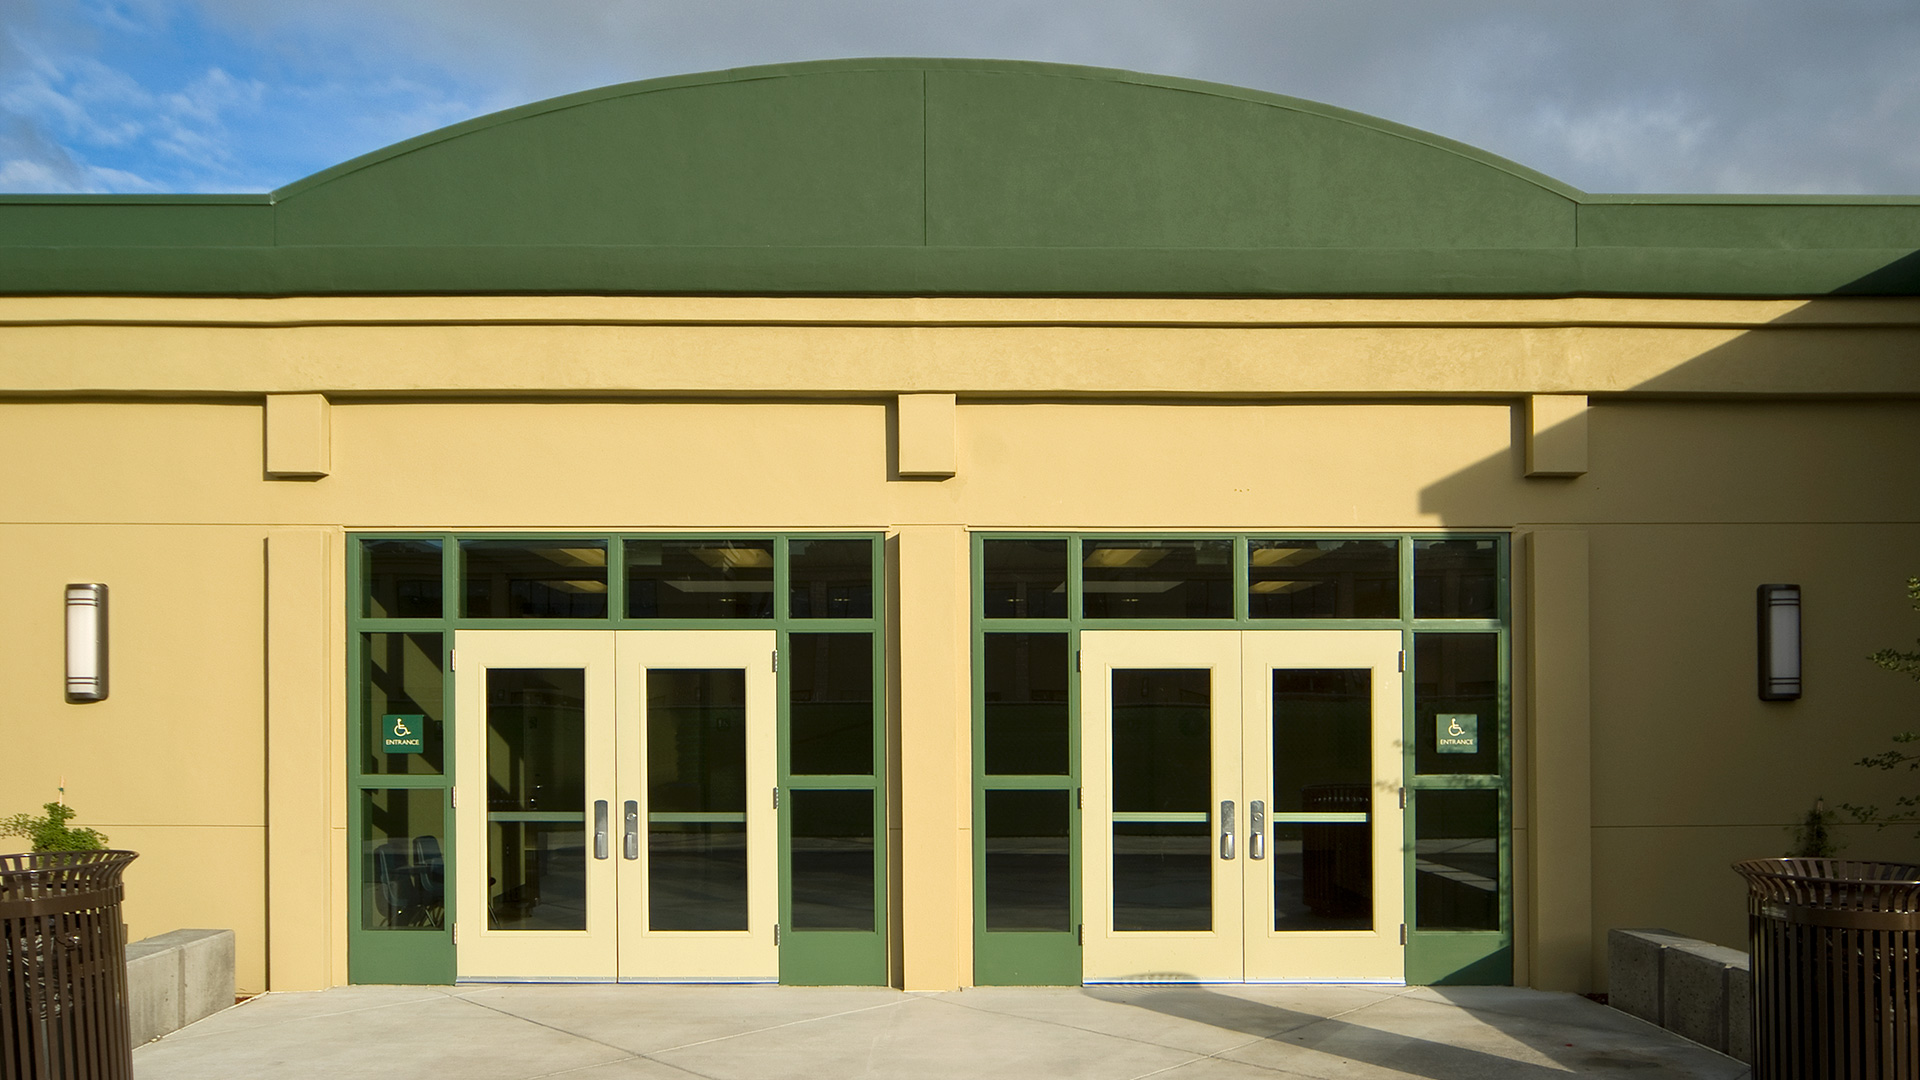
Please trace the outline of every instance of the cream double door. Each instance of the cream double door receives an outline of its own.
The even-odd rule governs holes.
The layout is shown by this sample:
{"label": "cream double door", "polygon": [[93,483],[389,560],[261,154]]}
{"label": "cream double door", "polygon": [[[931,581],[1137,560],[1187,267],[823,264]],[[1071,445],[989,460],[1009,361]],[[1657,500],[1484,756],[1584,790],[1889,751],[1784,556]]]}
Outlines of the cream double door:
{"label": "cream double door", "polygon": [[772,631],[462,631],[455,634],[457,974],[462,980],[776,981],[777,977],[776,713]]}
{"label": "cream double door", "polygon": [[1088,981],[1403,981],[1402,643],[1399,631],[1353,631],[1086,631],[1081,634],[1084,978]]}

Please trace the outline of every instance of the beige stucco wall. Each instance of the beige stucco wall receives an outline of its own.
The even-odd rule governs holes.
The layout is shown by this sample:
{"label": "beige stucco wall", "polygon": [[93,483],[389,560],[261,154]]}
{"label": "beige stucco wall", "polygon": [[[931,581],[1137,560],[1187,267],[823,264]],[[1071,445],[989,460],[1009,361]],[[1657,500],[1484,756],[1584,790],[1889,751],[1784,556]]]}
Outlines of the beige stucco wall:
{"label": "beige stucco wall", "polygon": [[[1913,687],[1866,664],[1863,654],[1916,636],[1899,586],[1920,568],[1920,492],[1897,472],[1920,448],[1919,306],[1903,302],[1468,302],[749,301],[575,299],[332,301],[0,300],[0,551],[0,669],[8,684],[0,814],[38,805],[62,776],[84,820],[144,853],[129,879],[133,936],[200,924],[238,929],[243,989],[344,981],[343,531],[356,528],[886,529],[897,578],[894,717],[899,866],[897,971],[912,986],[964,983],[971,916],[965,783],[964,540],[967,529],[1482,529],[1582,534],[1587,565],[1587,732],[1531,747],[1532,702],[1565,701],[1567,665],[1529,666],[1528,647],[1578,636],[1557,607],[1531,617],[1516,543],[1516,902],[1522,974],[1566,989],[1595,986],[1606,927],[1652,923],[1738,945],[1740,889],[1726,862],[1781,851],[1789,822],[1813,799],[1890,802],[1900,780],[1851,767],[1912,717]],[[113,697],[85,707],[61,700],[60,585],[88,579],[113,586]],[[1753,694],[1753,586],[1792,581],[1806,588],[1807,698],[1763,704]],[[329,392],[330,475],[290,481],[266,475],[265,392]],[[893,393],[958,392],[953,478],[899,480],[893,467]],[[1563,480],[1525,477],[1525,394],[1590,393],[1587,474]],[[1529,769],[1589,779],[1591,797],[1547,811],[1529,802]],[[1532,906],[1552,885],[1589,895],[1592,917]],[[1916,853],[1892,833],[1855,835],[1852,855]],[[1527,835],[1548,826],[1583,829],[1591,858]]]}

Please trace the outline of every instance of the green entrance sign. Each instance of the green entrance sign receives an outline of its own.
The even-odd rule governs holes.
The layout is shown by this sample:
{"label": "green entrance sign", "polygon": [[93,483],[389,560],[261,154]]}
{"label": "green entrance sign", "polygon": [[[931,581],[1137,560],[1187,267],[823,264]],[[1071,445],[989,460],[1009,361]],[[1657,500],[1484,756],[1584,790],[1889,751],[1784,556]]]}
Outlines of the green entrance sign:
{"label": "green entrance sign", "polygon": [[1477,714],[1437,714],[1436,719],[1437,748],[1439,753],[1471,754],[1478,753]]}
{"label": "green entrance sign", "polygon": [[387,714],[382,717],[382,750],[389,754],[422,753],[424,745],[423,740],[425,724],[425,716],[420,714]]}

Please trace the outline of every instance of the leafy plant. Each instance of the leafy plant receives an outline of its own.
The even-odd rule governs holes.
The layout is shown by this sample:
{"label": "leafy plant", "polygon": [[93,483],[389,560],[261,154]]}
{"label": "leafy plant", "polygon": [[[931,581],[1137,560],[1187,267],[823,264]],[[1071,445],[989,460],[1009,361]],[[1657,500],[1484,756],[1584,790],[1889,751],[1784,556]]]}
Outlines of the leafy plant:
{"label": "leafy plant", "polygon": [[1838,842],[1831,832],[1831,827],[1836,823],[1838,816],[1834,811],[1826,809],[1823,799],[1817,799],[1794,831],[1793,846],[1788,853],[1789,857],[1808,858],[1830,858],[1836,855],[1844,845]]}
{"label": "leafy plant", "polygon": [[[1884,826],[1894,824],[1920,824],[1920,794],[1910,794],[1897,797],[1893,809],[1883,814],[1877,805],[1843,804],[1843,808],[1859,821]],[[1860,759],[1857,765],[1886,771],[1920,771],[1920,752],[1903,748],[1920,740],[1920,731],[1903,731],[1892,736],[1895,748]],[[1882,649],[1867,657],[1880,668],[1903,674],[1920,682],[1920,652],[1909,652],[1893,649]],[[1907,583],[1908,596],[1916,611],[1920,609],[1920,577],[1910,577]]]}
{"label": "leafy plant", "polygon": [[29,839],[34,851],[75,851],[98,850],[106,847],[107,837],[93,829],[69,827],[67,823],[74,817],[74,809],[56,801],[43,804],[44,813],[38,816],[22,813],[0,820],[0,836],[21,836]]}

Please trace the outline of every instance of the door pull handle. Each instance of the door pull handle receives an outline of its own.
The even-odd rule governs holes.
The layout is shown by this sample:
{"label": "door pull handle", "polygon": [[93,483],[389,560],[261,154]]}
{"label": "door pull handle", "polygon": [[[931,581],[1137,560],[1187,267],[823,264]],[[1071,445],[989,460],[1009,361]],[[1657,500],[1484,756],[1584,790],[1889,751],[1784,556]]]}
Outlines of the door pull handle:
{"label": "door pull handle", "polygon": [[629,800],[624,803],[624,842],[623,855],[625,859],[634,860],[639,857],[639,814],[637,801]]}
{"label": "door pull handle", "polygon": [[1231,860],[1235,857],[1234,844],[1234,801],[1225,799],[1220,806],[1220,859]]}
{"label": "door pull handle", "polygon": [[1253,860],[1260,860],[1265,858],[1266,824],[1266,807],[1263,801],[1256,800],[1249,803],[1249,819],[1248,823],[1249,839],[1248,857]]}
{"label": "door pull handle", "polygon": [[596,800],[594,804],[595,827],[594,825],[594,858],[602,860],[609,858],[608,831],[608,813],[609,809],[607,800]]}

